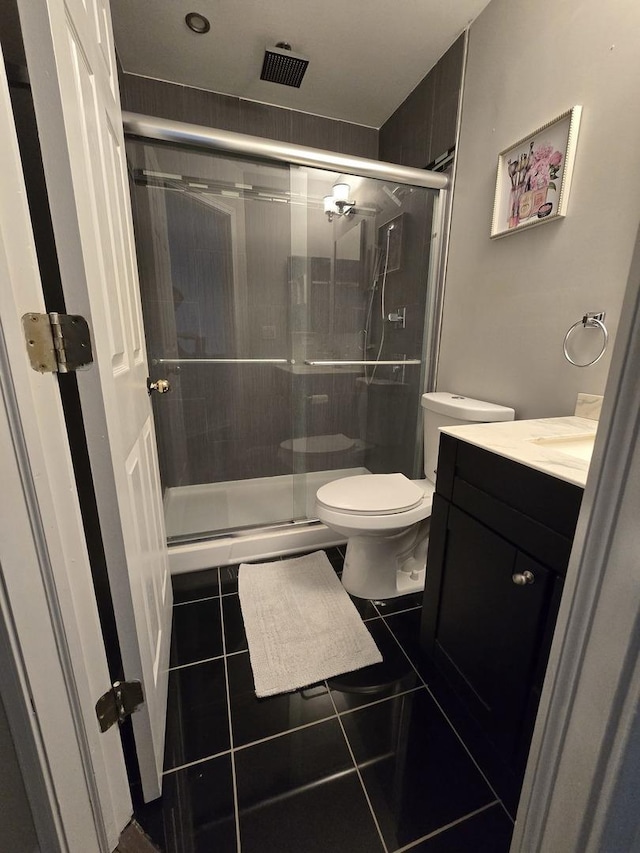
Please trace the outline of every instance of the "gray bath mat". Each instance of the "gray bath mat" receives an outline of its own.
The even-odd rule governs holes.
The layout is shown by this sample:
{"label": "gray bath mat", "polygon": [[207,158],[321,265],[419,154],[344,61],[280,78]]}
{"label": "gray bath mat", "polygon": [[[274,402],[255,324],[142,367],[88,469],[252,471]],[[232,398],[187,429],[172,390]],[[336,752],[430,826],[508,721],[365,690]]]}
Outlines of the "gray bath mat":
{"label": "gray bath mat", "polygon": [[334,676],[362,668],[382,661],[382,657],[367,629],[323,551],[301,557],[261,564],[241,564],[239,572],[239,594],[257,697],[264,697],[294,690]]}

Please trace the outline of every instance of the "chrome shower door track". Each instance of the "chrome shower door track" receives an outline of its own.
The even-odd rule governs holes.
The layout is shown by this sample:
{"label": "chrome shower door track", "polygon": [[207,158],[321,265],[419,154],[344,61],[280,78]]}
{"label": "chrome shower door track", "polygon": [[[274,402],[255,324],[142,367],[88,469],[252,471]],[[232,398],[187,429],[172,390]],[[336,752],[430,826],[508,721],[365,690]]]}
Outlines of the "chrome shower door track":
{"label": "chrome shower door track", "polygon": [[341,173],[346,173],[403,184],[437,190],[446,189],[451,181],[446,174],[393,164],[361,157],[341,154],[234,132],[133,113],[125,111],[122,115],[125,135],[224,151],[232,154],[254,157]]}
{"label": "chrome shower door track", "polygon": [[199,542],[229,539],[237,539],[256,536],[277,531],[290,531],[295,528],[300,529],[317,526],[323,523],[319,519],[311,518],[295,520],[283,522],[276,522],[272,524],[260,526],[248,526],[228,529],[221,532],[207,531],[184,534],[168,537],[168,546],[191,544]]}

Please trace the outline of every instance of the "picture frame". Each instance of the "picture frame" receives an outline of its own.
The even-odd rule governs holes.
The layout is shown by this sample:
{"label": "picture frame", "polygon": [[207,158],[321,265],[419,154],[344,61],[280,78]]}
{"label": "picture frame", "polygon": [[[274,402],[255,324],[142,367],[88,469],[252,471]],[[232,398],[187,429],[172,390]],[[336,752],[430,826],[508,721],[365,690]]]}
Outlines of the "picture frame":
{"label": "picture frame", "polygon": [[503,150],[498,156],[497,175],[490,238],[498,238],[539,225],[565,218],[567,211],[569,194],[573,172],[582,107],[575,106]]}

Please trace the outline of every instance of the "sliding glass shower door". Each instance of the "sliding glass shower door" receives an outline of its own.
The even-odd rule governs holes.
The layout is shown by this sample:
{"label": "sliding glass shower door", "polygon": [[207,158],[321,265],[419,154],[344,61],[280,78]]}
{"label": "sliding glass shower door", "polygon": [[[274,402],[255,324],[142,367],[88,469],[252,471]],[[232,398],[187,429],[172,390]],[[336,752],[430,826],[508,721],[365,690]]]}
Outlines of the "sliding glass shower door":
{"label": "sliding glass shower door", "polygon": [[127,142],[144,317],[152,379],[167,378],[171,392],[153,399],[169,541],[288,521],[300,515],[293,504],[292,474],[277,456],[280,443],[292,435],[289,314],[289,297],[286,274],[290,252],[289,169],[285,166],[248,162],[161,144],[132,141]]}
{"label": "sliding glass shower door", "polygon": [[[416,477],[419,459],[416,447],[433,192],[309,168],[261,162],[164,143],[129,139],[127,145],[144,317],[152,380],[168,379],[172,390],[153,399],[169,541],[184,541],[312,518],[317,487],[339,476],[394,470]],[[354,210],[326,212],[324,199],[338,182],[347,183]]]}

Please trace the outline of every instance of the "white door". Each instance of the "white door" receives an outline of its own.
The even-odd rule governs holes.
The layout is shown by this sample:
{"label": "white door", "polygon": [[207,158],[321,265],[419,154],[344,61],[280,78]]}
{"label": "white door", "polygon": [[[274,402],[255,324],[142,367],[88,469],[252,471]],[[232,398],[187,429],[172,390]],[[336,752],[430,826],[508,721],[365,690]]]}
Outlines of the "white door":
{"label": "white door", "polygon": [[109,689],[110,681],[77,494],[57,376],[37,373],[30,366],[20,317],[25,313],[45,311],[8,88],[0,53],[0,363],[0,687],[28,787],[41,850],[63,850],[78,853],[113,850],[132,810],[118,727],[101,734],[96,716],[95,700]]}
{"label": "white door", "polygon": [[153,420],[146,386],[147,370],[119,98],[108,0],[18,0],[67,312],[85,316],[92,330],[95,364],[77,377],[126,679],[142,680],[146,704],[132,716],[145,800],[160,795],[165,725],[172,601]]}

